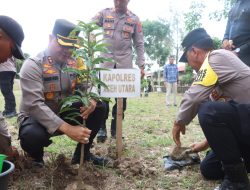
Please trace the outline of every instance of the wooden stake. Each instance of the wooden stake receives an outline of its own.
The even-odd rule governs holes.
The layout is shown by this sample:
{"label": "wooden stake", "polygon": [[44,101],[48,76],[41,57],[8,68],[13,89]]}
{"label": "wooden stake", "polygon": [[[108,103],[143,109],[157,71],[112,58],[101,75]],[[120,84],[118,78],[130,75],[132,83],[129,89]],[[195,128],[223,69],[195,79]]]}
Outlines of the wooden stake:
{"label": "wooden stake", "polygon": [[123,111],[123,98],[117,98],[117,112],[116,129],[116,144],[117,154],[117,158],[120,159],[122,154],[123,145],[122,144],[122,127]]}

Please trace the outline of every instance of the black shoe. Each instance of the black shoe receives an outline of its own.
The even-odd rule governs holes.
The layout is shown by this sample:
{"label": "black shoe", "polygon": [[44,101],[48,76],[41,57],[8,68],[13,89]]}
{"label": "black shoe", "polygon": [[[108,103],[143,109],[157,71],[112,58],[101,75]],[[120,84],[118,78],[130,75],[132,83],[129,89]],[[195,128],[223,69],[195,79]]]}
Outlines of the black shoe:
{"label": "black shoe", "polygon": [[102,157],[94,155],[90,153],[89,152],[88,158],[87,156],[86,161],[92,162],[94,165],[103,167],[107,166],[110,161],[109,159]]}
{"label": "black shoe", "polygon": [[234,183],[228,180],[229,179],[224,179],[222,183],[217,187],[213,190],[250,190],[250,185],[246,183]]}
{"label": "black shoe", "polygon": [[44,166],[45,165],[43,160],[41,161],[37,161],[33,160],[32,163],[32,168],[43,168]]}
{"label": "black shoe", "polygon": [[16,111],[10,112],[8,112],[4,111],[3,114],[4,117],[7,118],[11,118],[17,116],[17,112]]}
{"label": "black shoe", "polygon": [[250,190],[250,185],[246,169],[244,163],[242,163],[244,162],[240,163],[228,165],[223,164],[224,171],[225,173],[225,177],[223,181],[220,186],[217,187],[213,190]]}
{"label": "black shoe", "polygon": [[28,153],[25,152],[25,154],[26,158],[30,161],[28,162],[29,164],[28,168],[29,166],[29,168],[38,169],[43,168],[45,164],[43,158],[44,157],[39,157],[35,158],[31,157]]}
{"label": "black shoe", "polygon": [[105,127],[105,129],[101,128],[100,129],[98,132],[97,137],[97,143],[104,143],[106,141],[107,137],[107,131]]}
{"label": "black shoe", "polygon": [[[109,160],[103,157],[96,156],[90,153],[89,152],[88,157],[87,155],[84,159],[84,161],[92,162],[94,165],[98,166],[102,166],[102,167],[106,166],[109,162]],[[80,156],[78,157],[74,155],[71,161],[72,166],[73,165],[80,164]]]}

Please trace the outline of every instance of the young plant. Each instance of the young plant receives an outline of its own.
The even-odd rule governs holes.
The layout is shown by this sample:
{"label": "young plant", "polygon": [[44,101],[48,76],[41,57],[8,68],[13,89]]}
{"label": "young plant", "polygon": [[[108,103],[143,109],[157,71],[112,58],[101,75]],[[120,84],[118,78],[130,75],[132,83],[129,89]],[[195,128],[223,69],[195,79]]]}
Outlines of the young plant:
{"label": "young plant", "polygon": [[[102,39],[100,40],[95,40],[104,33],[100,32],[100,28],[94,23],[84,23],[83,21],[79,21],[79,22],[75,29],[71,32],[70,37],[77,38],[80,48],[76,49],[72,51],[72,55],[73,59],[77,62],[76,68],[67,68],[63,71],[73,73],[76,77],[76,89],[74,94],[70,96],[63,99],[61,103],[61,108],[60,113],[66,114],[66,119],[73,121],[76,123],[85,127],[85,123],[84,119],[82,124],[77,119],[77,117],[81,117],[81,113],[72,107],[73,103],[80,103],[85,106],[90,106],[90,100],[93,99],[97,101],[108,100],[107,98],[100,97],[97,90],[101,87],[107,88],[107,85],[100,80],[98,76],[100,71],[107,69],[98,68],[97,65],[102,62],[112,62],[112,60],[108,58],[101,57],[99,53],[107,52],[107,48],[108,44],[104,44]],[[82,166],[83,160],[83,154],[84,146],[82,146],[81,155],[80,167]],[[92,91],[95,87],[96,92]]]}

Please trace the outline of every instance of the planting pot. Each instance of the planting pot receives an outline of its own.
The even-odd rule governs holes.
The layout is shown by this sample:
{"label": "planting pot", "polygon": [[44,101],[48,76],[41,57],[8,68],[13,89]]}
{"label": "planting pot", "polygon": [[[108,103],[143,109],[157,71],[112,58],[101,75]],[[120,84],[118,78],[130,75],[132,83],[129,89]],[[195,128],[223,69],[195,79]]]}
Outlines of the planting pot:
{"label": "planting pot", "polygon": [[2,171],[0,174],[0,187],[1,187],[0,189],[3,190],[7,190],[8,188],[8,183],[10,174],[13,172],[15,167],[14,164],[9,161],[5,160],[4,160],[3,164]]}

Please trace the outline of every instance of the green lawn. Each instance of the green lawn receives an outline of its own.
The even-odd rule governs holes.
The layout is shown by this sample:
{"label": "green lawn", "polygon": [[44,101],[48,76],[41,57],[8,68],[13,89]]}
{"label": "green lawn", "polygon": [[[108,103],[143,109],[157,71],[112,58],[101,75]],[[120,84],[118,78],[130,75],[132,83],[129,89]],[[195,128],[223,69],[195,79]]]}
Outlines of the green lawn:
{"label": "green lawn", "polygon": [[[128,100],[128,106],[123,123],[123,134],[125,137],[123,157],[139,161],[143,168],[143,172],[149,170],[149,169],[154,171],[152,175],[144,174],[140,177],[133,176],[125,177],[119,173],[117,169],[105,169],[101,171],[107,174],[106,185],[99,189],[115,190],[134,189],[143,189],[153,190],[170,189],[177,190],[188,189],[192,190],[196,189],[209,190],[216,186],[216,182],[204,181],[200,174],[198,166],[188,167],[180,171],[166,172],[164,171],[163,162],[163,156],[167,154],[174,145],[173,142],[171,133],[172,125],[179,107],[165,107],[165,93],[150,93],[148,97],[133,98]],[[67,137],[65,136],[53,137],[53,144],[46,149],[47,162],[54,160],[58,154],[64,154],[69,159],[70,159],[76,143]],[[186,135],[181,137],[184,146],[187,146],[196,141],[200,141],[204,138],[196,118],[187,128]],[[109,144],[108,142],[104,144],[95,144],[92,152],[100,152],[107,155],[107,148]],[[17,138],[17,127],[9,127],[13,136],[13,144],[17,146],[21,151]],[[30,179],[20,177],[12,183],[12,189],[19,189],[21,182],[23,185],[23,180],[31,180],[32,176]],[[17,103],[19,104],[21,94],[19,89],[15,88],[15,92]],[[15,118],[8,120],[9,125],[16,125]],[[39,189],[34,182],[28,187],[31,189]],[[0,109],[3,110],[3,100],[1,95],[0,98]],[[178,94],[178,103],[180,102],[182,95]],[[50,185],[50,188],[46,187],[43,189],[57,189]],[[110,119],[107,126],[110,127]],[[53,180],[49,182],[53,185]],[[200,155],[203,157],[204,153]]]}

